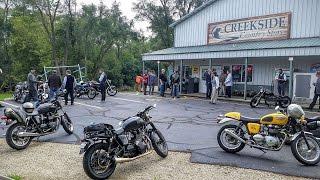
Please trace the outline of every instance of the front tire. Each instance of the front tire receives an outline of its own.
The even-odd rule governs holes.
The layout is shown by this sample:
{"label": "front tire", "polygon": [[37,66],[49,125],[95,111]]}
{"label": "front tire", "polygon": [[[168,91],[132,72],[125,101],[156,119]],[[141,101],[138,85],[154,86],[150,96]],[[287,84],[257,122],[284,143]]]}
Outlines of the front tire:
{"label": "front tire", "polygon": [[62,118],[61,120],[61,124],[63,128],[65,131],[66,132],[70,135],[73,134],[74,128],[73,124],[71,120],[67,114],[66,112],[61,118]]}
{"label": "front tire", "polygon": [[11,125],[8,129],[6,133],[6,141],[9,146],[14,149],[18,150],[22,150],[27,148],[31,142],[32,138],[30,137],[19,137],[16,135],[20,132],[24,132],[26,129],[26,128],[23,124],[19,123],[14,123],[16,124]]}
{"label": "front tire", "polygon": [[311,135],[305,134],[306,139],[311,147],[310,150],[308,148],[305,139],[304,140],[303,136],[300,136],[294,140],[291,144],[291,150],[294,156],[300,163],[311,166],[311,165],[315,165],[320,162],[320,147],[319,143],[315,137]]}
{"label": "front tire", "polygon": [[151,133],[150,138],[150,139],[152,143],[152,145],[157,154],[161,157],[164,158],[168,156],[168,147],[165,139],[161,132],[159,130],[155,130]]}
{"label": "front tire", "polygon": [[238,129],[238,126],[234,125],[224,125],[219,131],[217,135],[217,138],[219,146],[225,151],[229,153],[235,153],[241,151],[245,146],[245,144],[236,139],[229,135],[225,132],[226,129],[233,130],[233,132],[237,134],[241,137],[242,137],[244,132],[243,131],[240,127],[238,131],[239,132],[235,132],[236,129]]}
{"label": "front tire", "polygon": [[291,100],[290,97],[286,96],[284,96],[284,98],[283,96],[279,102],[279,106],[282,108],[286,108],[291,104]]}
{"label": "front tire", "polygon": [[255,96],[251,99],[250,104],[251,108],[254,108],[258,106],[260,102],[259,97],[257,94],[256,96]]}
{"label": "front tire", "polygon": [[[115,157],[108,157],[107,151],[108,147],[104,144],[93,144],[89,149],[84,155],[83,160],[83,167],[86,174],[92,179],[106,179],[110,177],[113,173],[115,170],[116,166],[116,162],[114,158]],[[98,172],[99,170],[103,172]]]}
{"label": "front tire", "polygon": [[90,88],[88,91],[88,95],[87,93],[89,99],[94,99],[96,97],[97,93],[95,89],[94,88]]}

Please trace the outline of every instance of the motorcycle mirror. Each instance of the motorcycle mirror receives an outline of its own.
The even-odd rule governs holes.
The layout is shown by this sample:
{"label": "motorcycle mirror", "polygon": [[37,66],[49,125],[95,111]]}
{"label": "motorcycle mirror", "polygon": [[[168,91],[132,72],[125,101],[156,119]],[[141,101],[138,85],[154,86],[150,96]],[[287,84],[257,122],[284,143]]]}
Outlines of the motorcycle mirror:
{"label": "motorcycle mirror", "polygon": [[276,111],[280,111],[280,107],[278,106],[276,106],[275,109]]}
{"label": "motorcycle mirror", "polygon": [[157,105],[155,104],[153,106],[155,109]]}

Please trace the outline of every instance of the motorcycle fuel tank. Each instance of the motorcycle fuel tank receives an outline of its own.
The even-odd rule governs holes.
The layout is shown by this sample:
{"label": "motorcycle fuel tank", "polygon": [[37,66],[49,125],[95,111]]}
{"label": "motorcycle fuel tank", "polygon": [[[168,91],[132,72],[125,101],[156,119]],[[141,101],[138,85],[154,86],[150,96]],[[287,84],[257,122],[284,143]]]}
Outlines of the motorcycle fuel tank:
{"label": "motorcycle fuel tank", "polygon": [[139,117],[131,117],[129,118],[123,122],[122,127],[124,130],[125,131],[129,131],[138,129],[143,126],[145,125],[145,121]]}
{"label": "motorcycle fuel tank", "polygon": [[274,114],[269,114],[261,118],[260,122],[261,124],[276,125],[286,125],[288,122],[288,117],[285,115],[281,113],[272,113]]}

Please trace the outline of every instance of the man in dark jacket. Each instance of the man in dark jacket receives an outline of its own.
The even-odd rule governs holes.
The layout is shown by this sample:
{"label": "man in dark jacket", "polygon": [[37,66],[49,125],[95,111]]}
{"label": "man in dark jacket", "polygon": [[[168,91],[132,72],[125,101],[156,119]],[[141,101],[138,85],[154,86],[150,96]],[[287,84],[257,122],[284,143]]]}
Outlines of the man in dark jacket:
{"label": "man in dark jacket", "polygon": [[38,99],[37,84],[41,82],[39,81],[37,81],[35,75],[36,71],[35,68],[31,68],[31,70],[27,77],[27,85],[29,92],[29,97],[30,101],[34,101],[34,102],[38,103]]}
{"label": "man in dark jacket", "polygon": [[[309,109],[313,109],[313,108],[315,105],[317,101],[320,96],[320,72],[319,70],[316,74],[317,78],[317,81],[313,84],[315,87],[315,92],[313,100],[309,107]],[[319,101],[319,111],[320,109],[320,99]]]}
{"label": "man in dark jacket", "polygon": [[106,95],[106,85],[107,77],[105,73],[101,68],[99,71],[100,76],[99,79],[101,93],[102,97],[101,95],[101,100],[102,102],[105,101]]}
{"label": "man in dark jacket", "polygon": [[167,79],[165,72],[165,69],[163,69],[162,68],[161,73],[159,77],[160,83],[160,96],[164,97],[166,87]]}
{"label": "man in dark jacket", "polygon": [[75,104],[74,103],[74,89],[76,85],[76,81],[75,77],[71,75],[71,71],[69,70],[66,71],[66,76],[64,77],[63,86],[65,90],[65,105],[69,104],[68,103],[68,96],[70,96],[71,100],[71,105]]}
{"label": "man in dark jacket", "polygon": [[[0,67],[0,74],[2,74],[2,69]],[[0,102],[0,108],[4,107]]]}
{"label": "man in dark jacket", "polygon": [[56,94],[59,90],[61,86],[62,85],[60,76],[57,75],[57,71],[55,70],[53,70],[52,73],[53,74],[49,76],[48,83],[50,91],[49,96],[50,99],[54,98],[56,95]]}
{"label": "man in dark jacket", "polygon": [[205,79],[206,83],[206,98],[209,99],[210,99],[212,91],[211,75],[211,71],[209,70],[207,70],[204,74]]}

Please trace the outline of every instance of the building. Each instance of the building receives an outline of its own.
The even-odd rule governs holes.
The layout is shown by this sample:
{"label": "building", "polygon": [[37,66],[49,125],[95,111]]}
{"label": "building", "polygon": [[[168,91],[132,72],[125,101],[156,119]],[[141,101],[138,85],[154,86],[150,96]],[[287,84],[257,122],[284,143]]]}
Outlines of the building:
{"label": "building", "polygon": [[[261,85],[270,89],[276,89],[274,81],[276,70],[280,68],[284,69],[288,77],[287,93],[291,95],[301,93],[295,96],[312,96],[312,87],[309,82],[304,84],[302,89],[293,89],[302,87],[293,85],[299,82],[294,82],[297,78],[303,83],[306,79],[310,81],[311,76],[298,76],[301,75],[309,75],[301,73],[310,73],[320,67],[320,0],[211,0],[171,25],[174,30],[174,47],[144,54],[142,60],[145,61],[172,62],[174,68],[179,69],[184,78],[200,78],[200,92],[205,92],[205,83],[203,77],[204,72],[210,67],[215,68],[219,74],[224,69],[228,69],[232,71],[234,85],[233,91],[245,91],[258,90]],[[311,92],[307,95],[304,91]]]}

